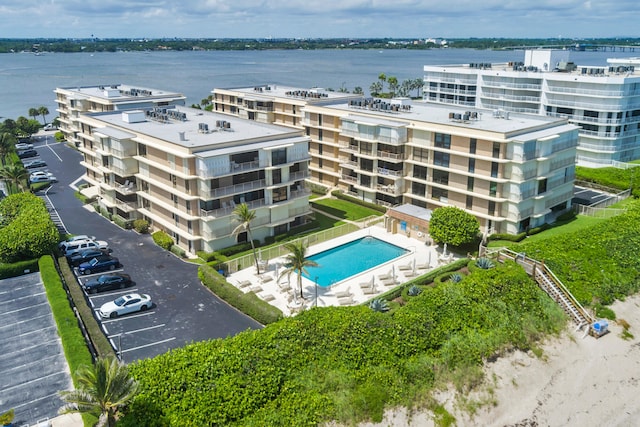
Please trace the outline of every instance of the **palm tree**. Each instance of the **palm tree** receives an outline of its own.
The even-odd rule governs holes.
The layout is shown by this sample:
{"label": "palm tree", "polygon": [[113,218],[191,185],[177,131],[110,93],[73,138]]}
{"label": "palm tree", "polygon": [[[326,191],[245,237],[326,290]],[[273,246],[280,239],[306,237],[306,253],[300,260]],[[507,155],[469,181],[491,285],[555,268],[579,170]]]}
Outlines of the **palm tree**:
{"label": "palm tree", "polygon": [[10,133],[6,132],[0,135],[0,160],[3,167],[5,164],[6,157],[11,151],[14,146],[16,141],[15,136]]}
{"label": "palm tree", "polygon": [[38,108],[29,108],[28,113],[28,115],[34,119],[35,120],[37,120],[37,118],[40,114],[40,113]]}
{"label": "palm tree", "polygon": [[380,92],[382,92],[384,89],[384,84],[387,80],[387,76],[383,73],[380,73],[378,77],[379,82],[381,86]]}
{"label": "palm tree", "polygon": [[7,165],[0,169],[0,178],[12,184],[8,189],[10,194],[18,193],[18,190],[24,190],[23,181],[26,179],[28,172],[21,163]]}
{"label": "palm tree", "polygon": [[373,82],[369,87],[371,95],[374,96],[378,95],[382,90],[383,88],[383,86],[381,82]]}
{"label": "palm tree", "polygon": [[233,213],[235,216],[235,220],[240,223],[232,232],[232,234],[237,234],[242,230],[246,230],[252,249],[256,266],[256,270],[259,275],[260,273],[258,259],[251,232],[250,222],[255,219],[256,215],[255,211],[250,210],[246,203],[241,203],[235,207]]}
{"label": "palm tree", "polygon": [[290,277],[292,273],[297,273],[297,282],[300,293],[300,298],[305,299],[302,290],[302,274],[308,274],[307,267],[316,267],[319,265],[314,261],[306,259],[306,248],[302,242],[294,243],[296,242],[291,242],[284,245],[286,249],[291,253],[285,257],[285,261],[287,268],[279,275],[278,280],[284,276]]}
{"label": "palm tree", "polygon": [[392,97],[396,95],[395,94],[398,88],[398,80],[397,78],[393,76],[389,76],[387,79],[388,86]]}
{"label": "palm tree", "polygon": [[46,119],[46,115],[51,114],[46,106],[42,106],[38,108],[38,111],[41,116],[42,115],[44,121],[44,125],[46,125],[47,124]]}
{"label": "palm tree", "polygon": [[115,426],[117,410],[131,401],[137,392],[138,384],[130,377],[127,367],[115,358],[111,357],[97,360],[94,366],[81,366],[76,373],[78,388],[72,391],[64,391],[60,393],[66,404],[62,409],[61,413],[76,412],[89,413],[99,416],[98,426]]}

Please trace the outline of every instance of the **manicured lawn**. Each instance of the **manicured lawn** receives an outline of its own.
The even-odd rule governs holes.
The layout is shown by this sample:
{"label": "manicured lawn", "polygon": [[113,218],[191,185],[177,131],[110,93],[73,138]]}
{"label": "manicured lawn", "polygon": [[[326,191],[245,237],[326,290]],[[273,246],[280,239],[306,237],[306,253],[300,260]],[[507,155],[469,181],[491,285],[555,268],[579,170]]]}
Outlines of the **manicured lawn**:
{"label": "manicured lawn", "polygon": [[383,215],[381,212],[343,200],[337,199],[322,199],[313,202],[312,205],[316,208],[321,210],[329,214],[343,219],[355,221],[374,215],[379,216]]}

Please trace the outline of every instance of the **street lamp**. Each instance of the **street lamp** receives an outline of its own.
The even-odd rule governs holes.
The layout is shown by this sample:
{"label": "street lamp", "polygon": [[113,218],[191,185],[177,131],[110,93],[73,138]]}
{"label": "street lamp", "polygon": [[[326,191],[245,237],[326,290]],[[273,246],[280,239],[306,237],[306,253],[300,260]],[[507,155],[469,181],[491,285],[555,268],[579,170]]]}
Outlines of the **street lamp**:
{"label": "street lamp", "polygon": [[124,362],[122,351],[122,336],[126,334],[127,333],[120,333],[118,336],[118,346],[117,355],[120,361],[123,362]]}
{"label": "street lamp", "polygon": [[317,308],[318,304],[318,276],[315,276],[315,305]]}

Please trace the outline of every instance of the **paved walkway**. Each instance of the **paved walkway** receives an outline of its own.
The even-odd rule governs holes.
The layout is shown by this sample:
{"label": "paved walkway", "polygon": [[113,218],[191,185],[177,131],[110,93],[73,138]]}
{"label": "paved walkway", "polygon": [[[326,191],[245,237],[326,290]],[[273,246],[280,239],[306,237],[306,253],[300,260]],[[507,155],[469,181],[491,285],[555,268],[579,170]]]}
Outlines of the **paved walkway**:
{"label": "paved walkway", "polygon": [[232,274],[228,277],[228,281],[236,286],[244,292],[254,292],[262,299],[279,308],[287,316],[316,305],[321,306],[356,305],[367,301],[444,263],[452,261],[454,257],[450,254],[443,258],[439,247],[426,245],[425,243],[402,234],[394,234],[387,232],[382,226],[372,226],[310,247],[307,252],[309,256],[365,236],[372,236],[387,242],[410,250],[407,254],[344,280],[329,287],[317,286],[317,300],[315,283],[303,277],[302,282],[304,301],[299,298],[300,290],[296,289],[297,277],[292,275],[290,282],[285,278],[278,279],[279,274],[283,271],[284,258],[269,260],[264,273],[257,275],[253,266]]}

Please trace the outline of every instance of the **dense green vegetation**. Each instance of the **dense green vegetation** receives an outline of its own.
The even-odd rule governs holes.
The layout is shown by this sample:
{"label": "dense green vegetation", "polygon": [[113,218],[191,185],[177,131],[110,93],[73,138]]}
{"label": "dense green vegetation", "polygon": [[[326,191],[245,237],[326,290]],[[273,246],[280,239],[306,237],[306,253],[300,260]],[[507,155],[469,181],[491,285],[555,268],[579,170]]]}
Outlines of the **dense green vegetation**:
{"label": "dense green vegetation", "polygon": [[37,258],[43,255],[51,253],[59,240],[59,234],[55,225],[52,221],[43,200],[30,193],[19,193],[8,196],[0,202],[0,216],[2,223],[0,230],[0,261],[8,263]]}
{"label": "dense green vegetation", "polygon": [[429,233],[435,242],[450,244],[456,246],[460,246],[471,242],[475,240],[479,233],[479,222],[476,217],[462,209],[452,206],[446,206],[435,209],[432,214],[429,223]]}
{"label": "dense green vegetation", "polygon": [[640,289],[640,258],[637,253],[640,246],[640,201],[629,205],[627,213],[606,220],[590,221],[587,227],[578,228],[574,231],[550,234],[548,238],[528,239],[510,247],[518,252],[523,252],[535,259],[543,260],[583,305],[611,304],[614,300],[636,292]]}
{"label": "dense green vegetation", "polygon": [[576,179],[621,191],[632,188],[634,197],[640,197],[640,168],[636,168],[622,169],[613,167],[591,168],[576,166]]}
{"label": "dense green vegetation", "polygon": [[477,269],[458,283],[445,282],[433,287],[422,286],[423,292],[408,299],[407,304],[392,312],[380,313],[365,306],[312,309],[292,318],[286,318],[259,331],[249,331],[228,339],[193,344],[132,365],[131,373],[140,384],[140,393],[130,407],[122,425],[174,425],[187,426],[218,425],[269,426],[312,425],[334,419],[345,422],[367,419],[380,420],[385,406],[399,404],[411,406],[427,404],[419,398],[428,394],[435,384],[458,378],[461,389],[471,377],[477,379],[484,359],[512,346],[529,349],[542,334],[558,331],[565,322],[562,312],[517,265],[510,263],[490,270]]}
{"label": "dense green vegetation", "polygon": [[356,205],[348,201],[337,199],[326,198],[324,199],[316,200],[311,202],[311,206],[335,217],[347,220],[356,221],[372,216],[379,216],[383,215],[380,211],[369,208],[370,207]]}
{"label": "dense green vegetation", "polygon": [[418,50],[450,47],[480,49],[499,49],[529,46],[540,46],[576,48],[593,49],[597,45],[640,45],[640,40],[636,38],[612,38],[590,39],[558,38],[542,38],[538,39],[528,38],[519,39],[509,38],[463,38],[447,39],[446,46],[425,41],[424,39],[405,39],[383,38],[357,39],[352,38],[308,39],[285,38],[281,39],[222,39],[188,38],[138,39],[100,39],[96,38],[78,39],[0,39],[0,53],[15,52],[100,52],[164,50],[251,50],[292,49],[413,49]]}

